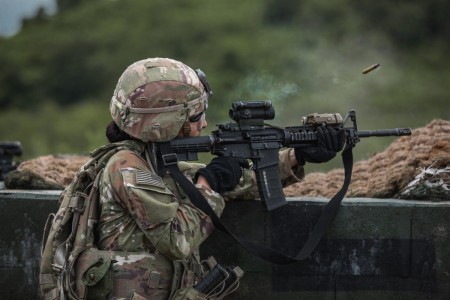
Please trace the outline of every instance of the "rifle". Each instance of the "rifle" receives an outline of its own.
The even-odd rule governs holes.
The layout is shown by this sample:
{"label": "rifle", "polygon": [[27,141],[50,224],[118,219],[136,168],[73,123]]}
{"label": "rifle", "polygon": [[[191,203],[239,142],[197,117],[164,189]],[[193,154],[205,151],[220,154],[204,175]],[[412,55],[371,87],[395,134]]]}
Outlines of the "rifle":
{"label": "rifle", "polygon": [[13,157],[22,155],[22,147],[20,142],[16,141],[0,141],[0,180],[3,180],[7,173],[16,169],[18,165],[17,163],[13,162]]}
{"label": "rifle", "polygon": [[[344,119],[339,113],[323,114],[314,113],[303,117],[301,121],[302,125],[282,128],[266,124],[264,120],[272,120],[275,116],[275,111],[271,101],[238,101],[233,103],[228,115],[236,122],[231,122],[217,125],[218,129],[207,136],[177,138],[170,141],[171,152],[176,154],[178,160],[185,161],[198,160],[198,152],[209,152],[214,155],[221,156],[229,156],[252,160],[260,196],[269,211],[287,204],[280,179],[278,153],[280,148],[287,147],[309,147],[317,145],[317,127],[324,124],[334,127],[338,130],[345,130],[346,145],[354,146],[360,139],[375,136],[398,136],[411,135],[411,128],[400,128],[359,131],[357,127],[356,114],[355,110],[350,110]],[[344,127],[349,119],[352,124],[348,127]]]}
{"label": "rifle", "polygon": [[[218,129],[214,131],[208,136],[178,138],[167,142],[158,143],[161,163],[171,174],[186,193],[193,204],[207,214],[213,222],[214,226],[232,237],[246,249],[257,256],[276,264],[286,264],[306,259],[314,250],[321,239],[327,228],[334,218],[343,199],[350,183],[353,164],[352,149],[361,138],[376,136],[396,136],[411,135],[411,128],[400,128],[364,131],[359,131],[357,127],[356,112],[351,109],[344,119],[339,113],[329,114],[311,114],[302,118],[302,125],[282,128],[267,124],[263,121],[275,118],[275,111],[270,101],[252,101],[248,102],[238,101],[233,103],[229,113],[230,118],[236,121],[218,125]],[[260,196],[269,212],[286,204],[279,173],[279,149],[283,147],[312,147],[317,145],[318,137],[317,128],[323,124],[335,127],[336,130],[345,130],[346,144],[342,152],[345,176],[343,186],[324,208],[310,235],[299,252],[295,256],[291,256],[272,248],[239,238],[234,234],[223,224],[202,195],[180,171],[177,164],[178,160],[196,160],[199,152],[210,152],[215,155],[233,157],[252,160]],[[351,125],[346,127],[347,120],[351,120]]]}

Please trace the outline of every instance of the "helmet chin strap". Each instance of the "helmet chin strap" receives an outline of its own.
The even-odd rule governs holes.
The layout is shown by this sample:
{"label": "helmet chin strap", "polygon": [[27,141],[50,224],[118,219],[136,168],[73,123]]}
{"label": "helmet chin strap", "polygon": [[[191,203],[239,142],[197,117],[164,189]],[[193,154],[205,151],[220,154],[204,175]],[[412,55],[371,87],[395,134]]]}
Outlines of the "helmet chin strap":
{"label": "helmet chin strap", "polygon": [[189,119],[187,119],[184,123],[182,128],[183,132],[183,135],[186,137],[188,137],[191,131],[191,127]]}

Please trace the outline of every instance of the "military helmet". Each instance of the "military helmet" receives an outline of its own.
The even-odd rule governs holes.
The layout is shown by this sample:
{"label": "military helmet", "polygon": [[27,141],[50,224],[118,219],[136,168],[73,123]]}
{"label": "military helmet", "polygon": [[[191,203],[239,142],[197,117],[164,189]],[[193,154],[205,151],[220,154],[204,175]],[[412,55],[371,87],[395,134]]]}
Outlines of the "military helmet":
{"label": "military helmet", "polygon": [[111,116],[119,128],[133,137],[145,142],[149,141],[160,142],[171,140],[177,136],[181,128],[189,128],[189,118],[198,114],[207,109],[208,99],[212,92],[202,70],[195,71],[188,66],[178,61],[167,58],[148,58],[134,63],[127,68],[119,79],[110,104]]}

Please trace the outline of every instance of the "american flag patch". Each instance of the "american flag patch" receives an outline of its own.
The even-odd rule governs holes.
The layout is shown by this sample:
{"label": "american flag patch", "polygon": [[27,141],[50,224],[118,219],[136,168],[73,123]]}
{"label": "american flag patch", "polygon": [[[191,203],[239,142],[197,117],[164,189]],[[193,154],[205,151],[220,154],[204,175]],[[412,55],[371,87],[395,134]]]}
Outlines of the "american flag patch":
{"label": "american flag patch", "polygon": [[136,173],[136,184],[139,185],[146,185],[153,186],[164,187],[165,185],[163,181],[160,177],[153,173],[139,170],[137,170]]}

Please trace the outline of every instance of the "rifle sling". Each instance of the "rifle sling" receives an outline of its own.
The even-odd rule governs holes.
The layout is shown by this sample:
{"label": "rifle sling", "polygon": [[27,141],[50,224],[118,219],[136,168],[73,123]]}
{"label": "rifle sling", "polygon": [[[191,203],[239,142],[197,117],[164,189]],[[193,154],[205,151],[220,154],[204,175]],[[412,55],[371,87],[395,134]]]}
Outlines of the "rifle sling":
{"label": "rifle sling", "polygon": [[[353,145],[347,145],[342,153],[342,157],[345,173],[344,183],[338,192],[328,203],[324,208],[322,213],[314,227],[308,239],[298,254],[294,257],[287,255],[267,246],[244,239],[238,237],[229,230],[215,213],[199,190],[194,185],[194,184],[185,177],[178,168],[177,159],[168,160],[163,159],[165,166],[187,195],[194,205],[208,215],[211,219],[215,227],[229,235],[250,252],[259,257],[270,262],[281,265],[303,260],[309,257],[319,242],[338,211],[340,204],[346,193],[350,183],[351,179],[353,164],[353,156],[352,151]],[[170,142],[158,143],[162,155],[167,158],[169,157],[176,158],[176,154],[171,153]]]}

